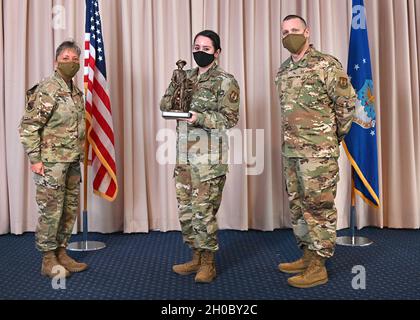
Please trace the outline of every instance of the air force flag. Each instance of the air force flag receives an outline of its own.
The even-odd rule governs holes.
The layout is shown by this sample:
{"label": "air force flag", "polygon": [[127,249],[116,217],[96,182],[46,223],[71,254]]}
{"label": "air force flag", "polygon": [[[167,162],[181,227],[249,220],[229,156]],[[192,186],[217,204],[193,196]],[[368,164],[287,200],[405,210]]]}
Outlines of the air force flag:
{"label": "air force flag", "polygon": [[367,30],[365,9],[363,0],[353,0],[352,19],[352,26],[350,38],[348,69],[348,73],[351,78],[351,82],[357,93],[358,98],[356,104],[355,118],[350,131],[345,138],[344,147],[353,168],[352,180],[353,179],[355,192],[359,195],[367,202],[375,207],[379,206],[378,160],[377,153],[375,99],[373,86],[370,55]]}

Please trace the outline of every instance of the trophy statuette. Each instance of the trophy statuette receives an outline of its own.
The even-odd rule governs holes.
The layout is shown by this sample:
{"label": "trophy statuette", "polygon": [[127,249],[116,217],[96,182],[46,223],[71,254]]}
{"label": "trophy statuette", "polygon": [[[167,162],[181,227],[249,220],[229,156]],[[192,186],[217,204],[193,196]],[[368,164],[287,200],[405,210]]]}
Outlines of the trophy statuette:
{"label": "trophy statuette", "polygon": [[182,60],[178,60],[176,64],[178,68],[173,71],[173,75],[171,81],[172,84],[175,88],[174,93],[171,99],[171,111],[162,111],[162,116],[166,119],[188,119],[192,117],[192,115],[189,111],[192,96],[193,92],[193,83],[187,78],[187,74],[185,70],[182,69],[186,66],[186,61]]}

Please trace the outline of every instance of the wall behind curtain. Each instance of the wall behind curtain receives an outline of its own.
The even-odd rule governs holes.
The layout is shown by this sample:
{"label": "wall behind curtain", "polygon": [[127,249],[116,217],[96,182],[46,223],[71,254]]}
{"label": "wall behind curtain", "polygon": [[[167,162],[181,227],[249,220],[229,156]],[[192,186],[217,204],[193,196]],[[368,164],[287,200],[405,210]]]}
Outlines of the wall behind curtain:
{"label": "wall behind curtain", "polygon": [[[311,30],[311,39],[316,48],[337,57],[346,68],[348,50],[351,10],[351,0],[300,0],[292,1],[270,0],[122,0],[100,2],[109,83],[115,130],[119,195],[112,204],[89,193],[89,230],[101,232],[138,232],[179,230],[173,175],[173,165],[161,165],[156,160],[156,153],[162,144],[155,139],[161,129],[175,129],[174,122],[162,120],[158,107],[160,99],[169,83],[176,61],[183,57],[191,67],[191,42],[194,35],[207,27],[220,33],[223,49],[219,65],[236,76],[241,88],[241,114],[237,129],[251,129],[251,134],[240,143],[236,140],[234,146],[242,146],[242,154],[253,154],[263,144],[264,171],[259,175],[246,175],[247,164],[231,165],[219,215],[219,228],[271,230],[291,226],[282,175],[280,114],[277,95],[273,80],[280,64],[289,56],[281,46],[280,21],[287,14],[296,13],[307,17]],[[357,200],[358,227],[369,225],[402,228],[420,228],[420,157],[419,70],[418,55],[420,48],[420,5],[414,0],[365,0],[367,14],[376,97],[381,198],[381,209],[373,209]],[[72,37],[83,46],[84,36],[84,0],[54,0],[3,0],[0,10],[0,147],[0,234],[11,232],[18,234],[35,229],[38,214],[34,198],[34,187],[27,159],[20,144],[17,129],[23,111],[25,90],[53,71],[54,51],[61,41]],[[350,198],[350,166],[343,155],[340,159],[340,180],[336,202],[339,213],[338,228],[347,227]],[[256,129],[264,129],[264,142],[255,143]],[[64,29],[57,28],[56,24],[62,22],[64,17]],[[81,73],[77,79],[79,86],[83,87]]]}

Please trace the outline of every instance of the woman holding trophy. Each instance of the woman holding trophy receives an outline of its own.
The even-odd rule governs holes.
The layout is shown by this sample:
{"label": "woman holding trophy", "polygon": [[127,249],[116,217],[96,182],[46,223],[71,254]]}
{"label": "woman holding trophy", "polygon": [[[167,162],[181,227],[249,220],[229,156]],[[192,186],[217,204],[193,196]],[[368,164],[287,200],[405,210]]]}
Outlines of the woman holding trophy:
{"label": "woman holding trophy", "polygon": [[223,70],[218,66],[217,59],[221,53],[220,39],[216,32],[205,30],[195,35],[193,47],[193,57],[199,67],[185,71],[181,69],[186,63],[182,61],[177,62],[178,70],[175,70],[172,80],[161,101],[160,107],[165,118],[173,118],[177,120],[177,162],[174,173],[179,213],[179,218],[184,242],[192,249],[192,260],[183,264],[173,265],[173,272],[184,276],[196,272],[195,281],[199,283],[208,283],[213,281],[216,276],[215,253],[219,248],[216,234],[218,229],[216,217],[220,204],[228,170],[227,158],[228,154],[228,144],[226,130],[235,126],[239,118],[239,104],[240,90],[237,82],[234,77]]}

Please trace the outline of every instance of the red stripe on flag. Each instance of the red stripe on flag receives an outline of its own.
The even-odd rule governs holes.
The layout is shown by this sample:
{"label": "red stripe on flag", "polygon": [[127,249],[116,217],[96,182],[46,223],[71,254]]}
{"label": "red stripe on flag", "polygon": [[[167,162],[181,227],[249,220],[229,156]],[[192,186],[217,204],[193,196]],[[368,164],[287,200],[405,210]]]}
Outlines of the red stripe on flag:
{"label": "red stripe on flag", "polygon": [[108,164],[113,171],[115,172],[115,168],[116,168],[114,159],[111,156],[108,151],[102,143],[101,141],[94,130],[93,129],[90,133],[90,135],[96,146],[99,151],[104,159]]}
{"label": "red stripe on flag", "polygon": [[98,190],[101,184],[104,177],[107,173],[107,172],[106,168],[102,165],[101,165],[95,177],[93,182],[93,186],[94,190]]}
{"label": "red stripe on flag", "polygon": [[86,112],[91,115],[92,111],[92,107],[90,103],[91,102],[86,101],[85,104]]}
{"label": "red stripe on flag", "polygon": [[106,193],[108,196],[112,197],[113,193],[114,195],[117,189],[116,185],[114,181],[115,180],[111,180],[111,182],[106,192]]}
{"label": "red stripe on flag", "polygon": [[93,84],[93,89],[100,98],[101,99],[103,103],[109,111],[111,114],[110,104],[110,102],[109,98],[107,94],[100,84],[99,81],[95,81]]}
{"label": "red stripe on flag", "polygon": [[106,134],[114,146],[114,136],[113,132],[111,128],[108,124],[105,119],[99,111],[95,104],[93,105],[92,114],[97,122],[101,128]]}

